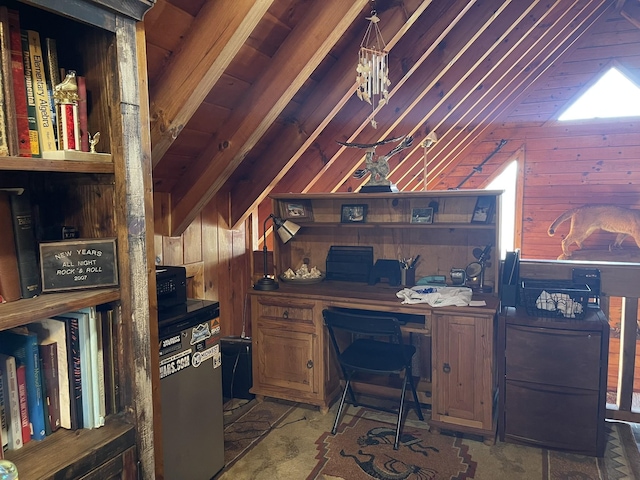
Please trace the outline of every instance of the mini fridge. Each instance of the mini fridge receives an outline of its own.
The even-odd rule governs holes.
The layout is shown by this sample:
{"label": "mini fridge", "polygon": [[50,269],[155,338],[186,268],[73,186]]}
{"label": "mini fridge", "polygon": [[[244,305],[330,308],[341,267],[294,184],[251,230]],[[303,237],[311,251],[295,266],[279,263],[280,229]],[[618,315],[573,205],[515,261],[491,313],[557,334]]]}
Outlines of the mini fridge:
{"label": "mini fridge", "polygon": [[220,344],[219,302],[187,299],[186,303],[168,308],[159,312],[159,335],[162,438],[165,480],[211,480],[224,466],[224,458],[222,376]]}

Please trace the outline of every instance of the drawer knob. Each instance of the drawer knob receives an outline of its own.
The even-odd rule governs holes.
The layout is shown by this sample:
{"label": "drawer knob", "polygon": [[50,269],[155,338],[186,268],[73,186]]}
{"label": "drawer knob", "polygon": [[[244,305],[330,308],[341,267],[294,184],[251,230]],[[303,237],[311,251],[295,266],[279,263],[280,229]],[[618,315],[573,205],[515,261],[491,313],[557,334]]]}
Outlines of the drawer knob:
{"label": "drawer knob", "polygon": [[314,365],[312,360],[308,360],[307,364],[306,365],[308,369],[309,369],[313,368],[313,364]]}
{"label": "drawer knob", "polygon": [[444,363],[443,366],[443,372],[448,374],[449,373],[451,372],[451,368],[449,364],[448,363]]}
{"label": "drawer knob", "polygon": [[283,313],[283,317],[284,319],[288,319],[289,318],[289,314],[288,310],[285,310]]}

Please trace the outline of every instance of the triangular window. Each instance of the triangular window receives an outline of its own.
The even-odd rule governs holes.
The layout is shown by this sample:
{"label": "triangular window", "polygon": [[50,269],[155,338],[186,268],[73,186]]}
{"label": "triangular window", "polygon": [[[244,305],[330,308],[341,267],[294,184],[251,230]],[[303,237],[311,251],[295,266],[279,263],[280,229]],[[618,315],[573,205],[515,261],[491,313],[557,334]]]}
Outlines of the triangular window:
{"label": "triangular window", "polygon": [[622,73],[619,69],[612,67],[594,84],[587,90],[559,117],[559,121],[623,117],[640,116],[640,87]]}

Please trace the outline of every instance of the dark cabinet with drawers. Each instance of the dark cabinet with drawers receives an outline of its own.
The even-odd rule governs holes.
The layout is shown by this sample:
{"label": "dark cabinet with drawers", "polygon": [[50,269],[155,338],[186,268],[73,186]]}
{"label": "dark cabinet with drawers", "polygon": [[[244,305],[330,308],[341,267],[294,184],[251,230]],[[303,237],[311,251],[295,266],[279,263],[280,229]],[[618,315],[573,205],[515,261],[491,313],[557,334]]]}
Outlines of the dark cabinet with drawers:
{"label": "dark cabinet with drawers", "polygon": [[598,308],[590,309],[584,320],[549,318],[528,316],[524,309],[508,308],[500,315],[499,350],[505,354],[500,356],[500,409],[499,434],[502,441],[533,445],[595,456],[603,456],[605,441],[604,434],[606,402],[606,386],[609,328],[605,315]]}

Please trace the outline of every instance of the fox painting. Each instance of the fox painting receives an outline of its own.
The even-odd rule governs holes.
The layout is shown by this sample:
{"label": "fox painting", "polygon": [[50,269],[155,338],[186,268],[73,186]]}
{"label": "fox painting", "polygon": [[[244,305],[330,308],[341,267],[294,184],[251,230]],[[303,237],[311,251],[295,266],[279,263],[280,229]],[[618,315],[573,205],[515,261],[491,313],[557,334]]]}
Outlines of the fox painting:
{"label": "fox painting", "polygon": [[627,236],[633,237],[636,243],[640,248],[640,210],[636,210],[614,205],[585,205],[567,211],[560,215],[551,225],[548,230],[548,235],[553,236],[559,225],[567,220],[571,219],[570,231],[562,241],[563,253],[565,257],[570,257],[572,253],[568,248],[574,241],[581,250],[584,240],[598,229],[618,234],[614,242],[608,249],[621,248],[622,243]]}

